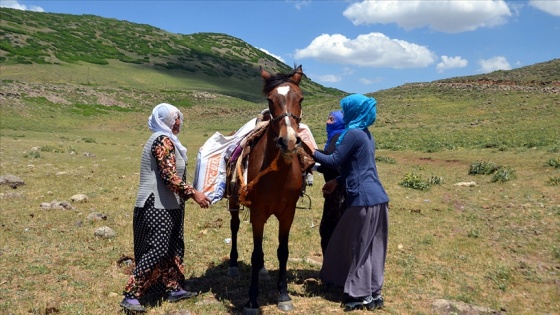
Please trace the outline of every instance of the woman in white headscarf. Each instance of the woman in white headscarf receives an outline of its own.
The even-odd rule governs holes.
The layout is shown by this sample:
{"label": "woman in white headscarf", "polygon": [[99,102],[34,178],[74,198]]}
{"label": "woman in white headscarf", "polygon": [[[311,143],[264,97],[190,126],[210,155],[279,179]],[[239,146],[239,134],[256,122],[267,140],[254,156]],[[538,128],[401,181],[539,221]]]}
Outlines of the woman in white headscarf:
{"label": "woman in white headscarf", "polygon": [[134,210],[133,225],[135,267],[124,289],[121,306],[127,310],[137,312],[145,312],[143,304],[152,298],[157,299],[163,296],[169,303],[196,296],[195,292],[185,291],[185,280],[183,263],[184,249],[183,229],[185,200],[191,198],[203,208],[208,208],[210,201],[203,193],[196,190],[186,182],[186,150],[177,137],[183,122],[183,115],[174,105],[163,103],[156,106],[148,120],[148,126],[153,133],[145,144],[142,155],[140,170],[140,182]]}

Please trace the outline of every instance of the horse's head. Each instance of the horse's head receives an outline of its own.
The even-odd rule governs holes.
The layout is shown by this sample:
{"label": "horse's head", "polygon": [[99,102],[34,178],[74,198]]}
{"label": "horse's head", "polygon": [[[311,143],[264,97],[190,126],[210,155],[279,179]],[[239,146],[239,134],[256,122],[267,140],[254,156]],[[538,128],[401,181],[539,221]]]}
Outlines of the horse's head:
{"label": "horse's head", "polygon": [[273,75],[261,68],[261,75],[264,80],[263,92],[267,97],[269,109],[271,114],[271,119],[269,127],[273,129],[277,135],[276,143],[284,155],[292,155],[297,151],[297,147],[301,145],[301,139],[298,135],[299,124],[301,119],[303,95],[299,85],[303,75],[301,64],[290,74],[279,74]]}

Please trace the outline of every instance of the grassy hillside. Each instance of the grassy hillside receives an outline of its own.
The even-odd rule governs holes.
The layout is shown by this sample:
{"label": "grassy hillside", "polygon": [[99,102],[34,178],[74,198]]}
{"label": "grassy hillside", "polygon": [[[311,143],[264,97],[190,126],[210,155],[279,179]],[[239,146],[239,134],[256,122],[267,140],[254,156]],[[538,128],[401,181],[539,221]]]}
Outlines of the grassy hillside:
{"label": "grassy hillside", "polygon": [[[52,14],[1,8],[0,33],[0,61],[3,79],[30,80],[37,82],[48,82],[119,86],[149,89],[171,88],[189,90],[204,90],[230,94],[254,101],[260,94],[260,81],[256,74],[261,66],[272,72],[287,72],[292,68],[241,40],[225,34],[209,33],[200,33],[187,35],[175,34],[147,25],[89,15]],[[305,78],[302,87],[310,95],[342,95],[342,91],[324,87]],[[25,78],[20,74],[32,72],[34,76]],[[57,75],[51,76],[53,70]]]}

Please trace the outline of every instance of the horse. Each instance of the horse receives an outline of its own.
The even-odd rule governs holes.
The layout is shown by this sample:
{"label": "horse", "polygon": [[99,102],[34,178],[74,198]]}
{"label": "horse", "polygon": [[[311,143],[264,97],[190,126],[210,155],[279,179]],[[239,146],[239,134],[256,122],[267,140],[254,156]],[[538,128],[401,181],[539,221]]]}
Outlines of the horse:
{"label": "horse", "polygon": [[284,311],[291,311],[294,307],[287,290],[287,262],[289,254],[288,242],[297,202],[300,196],[303,182],[303,169],[296,153],[302,145],[302,141],[297,132],[301,119],[303,95],[299,85],[303,75],[301,64],[289,74],[272,74],[261,68],[261,74],[263,81],[263,94],[267,97],[269,111],[271,115],[266,132],[251,145],[246,172],[246,185],[242,185],[237,196],[232,194],[228,201],[231,215],[230,227],[232,236],[229,275],[238,275],[237,235],[240,223],[239,212],[230,210],[239,208],[239,202],[250,209],[250,222],[252,226],[253,242],[253,249],[251,257],[251,278],[248,301],[244,307],[243,314],[260,314],[260,308],[257,301],[259,293],[259,273],[267,274],[264,268],[264,254],[262,249],[264,226],[269,217],[274,216],[279,220],[277,257],[279,262],[279,272],[277,281],[278,297],[277,307]]}

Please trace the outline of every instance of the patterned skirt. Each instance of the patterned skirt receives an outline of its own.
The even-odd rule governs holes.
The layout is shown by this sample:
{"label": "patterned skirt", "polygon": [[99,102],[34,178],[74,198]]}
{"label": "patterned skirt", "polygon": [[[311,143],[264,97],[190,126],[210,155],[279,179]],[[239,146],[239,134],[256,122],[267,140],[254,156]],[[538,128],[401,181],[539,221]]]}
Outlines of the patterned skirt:
{"label": "patterned skirt", "polygon": [[154,195],[152,194],[148,199],[143,207],[134,207],[133,227],[135,267],[125,287],[123,294],[128,298],[140,298],[150,296],[162,296],[165,292],[183,288],[185,279],[183,262],[184,252],[184,202],[182,202],[179,209],[159,209],[154,207]]}

